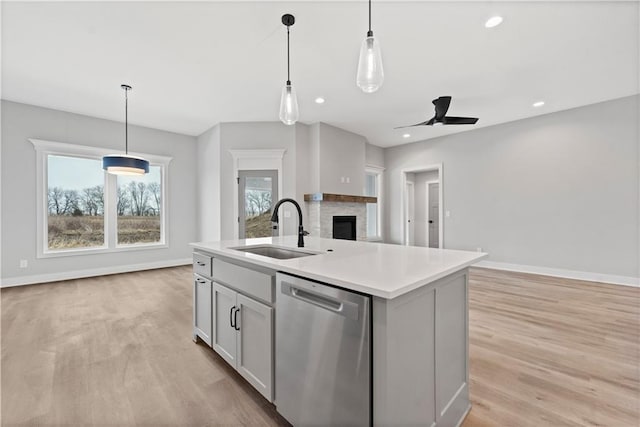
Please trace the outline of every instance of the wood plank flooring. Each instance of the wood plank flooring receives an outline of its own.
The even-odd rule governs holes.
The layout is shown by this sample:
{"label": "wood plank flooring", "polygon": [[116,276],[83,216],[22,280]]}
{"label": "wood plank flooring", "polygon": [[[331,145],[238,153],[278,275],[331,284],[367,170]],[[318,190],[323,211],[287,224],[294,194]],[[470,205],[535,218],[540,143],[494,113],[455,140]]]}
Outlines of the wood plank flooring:
{"label": "wood plank flooring", "polygon": [[[288,425],[256,391],[206,345],[191,341],[192,301],[191,267],[173,268],[5,289],[1,291],[1,426],[127,426]],[[623,427],[640,425],[640,334],[640,289],[481,269],[472,270],[470,286],[470,323],[471,393],[473,408],[462,426],[600,426]]]}
{"label": "wood plank flooring", "polygon": [[463,426],[594,426],[623,427],[640,425],[640,334],[640,289],[635,288],[484,269],[473,269],[470,278],[470,389],[473,407]]}

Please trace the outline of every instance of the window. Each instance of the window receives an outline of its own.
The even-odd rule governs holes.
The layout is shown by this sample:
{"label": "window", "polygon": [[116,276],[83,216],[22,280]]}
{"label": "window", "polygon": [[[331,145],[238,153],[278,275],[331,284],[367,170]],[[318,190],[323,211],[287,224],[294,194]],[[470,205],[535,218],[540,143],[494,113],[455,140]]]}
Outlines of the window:
{"label": "window", "polygon": [[165,185],[170,157],[142,155],[150,161],[150,173],[140,177],[118,176],[105,173],[102,167],[102,156],[113,151],[91,147],[37,140],[31,140],[36,149],[38,161],[37,175],[38,209],[38,257],[44,257],[138,249],[152,247],[166,247],[166,192]]}
{"label": "window", "polygon": [[367,203],[366,207],[367,227],[367,240],[382,240],[381,225],[381,191],[382,175],[383,169],[378,167],[371,166],[366,168],[365,179],[365,188],[364,195],[378,198],[377,199],[377,203]]}

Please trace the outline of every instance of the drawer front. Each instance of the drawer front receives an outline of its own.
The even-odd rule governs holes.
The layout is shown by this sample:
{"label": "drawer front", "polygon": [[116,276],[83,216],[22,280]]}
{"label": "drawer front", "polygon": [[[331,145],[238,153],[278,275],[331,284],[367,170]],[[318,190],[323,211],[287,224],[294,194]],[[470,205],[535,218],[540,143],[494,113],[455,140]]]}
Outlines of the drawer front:
{"label": "drawer front", "polygon": [[194,252],[193,255],[193,267],[194,273],[199,274],[206,277],[212,277],[212,263],[211,265],[212,258],[205,254]]}
{"label": "drawer front", "polygon": [[275,276],[259,272],[214,258],[211,261],[213,272],[213,278],[217,281],[234,288],[247,295],[269,303],[274,303],[274,296]]}

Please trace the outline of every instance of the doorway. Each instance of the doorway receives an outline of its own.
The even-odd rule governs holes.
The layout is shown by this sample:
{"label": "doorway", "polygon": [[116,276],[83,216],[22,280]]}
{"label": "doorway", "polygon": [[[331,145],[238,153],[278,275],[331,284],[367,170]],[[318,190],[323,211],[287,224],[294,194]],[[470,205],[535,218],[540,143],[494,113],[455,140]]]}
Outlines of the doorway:
{"label": "doorway", "polygon": [[272,214],[272,206],[278,199],[278,170],[238,170],[238,207],[239,239],[249,238],[268,237],[273,236],[273,232],[270,219]]}
{"label": "doorway", "polygon": [[442,164],[437,164],[402,170],[402,213],[401,217],[403,230],[403,245],[437,248],[444,248],[443,233],[443,217],[442,213],[443,205]]}

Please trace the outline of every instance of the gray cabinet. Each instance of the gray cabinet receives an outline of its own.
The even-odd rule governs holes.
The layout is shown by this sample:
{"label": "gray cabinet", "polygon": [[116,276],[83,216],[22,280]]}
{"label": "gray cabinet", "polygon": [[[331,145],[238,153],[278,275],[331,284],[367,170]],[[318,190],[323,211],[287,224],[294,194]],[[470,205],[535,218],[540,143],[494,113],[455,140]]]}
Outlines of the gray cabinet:
{"label": "gray cabinet", "polygon": [[232,366],[252,385],[271,402],[273,398],[273,308],[252,299],[214,281],[212,286],[213,298],[213,349]]}
{"label": "gray cabinet", "polygon": [[212,348],[232,366],[236,367],[237,342],[236,337],[237,331],[234,325],[234,320],[236,305],[236,292],[228,288],[217,283],[213,283],[212,287],[213,299],[213,327]]}
{"label": "gray cabinet", "polygon": [[194,252],[193,257],[194,278],[193,325],[194,341],[199,337],[210,346],[264,396],[272,403],[274,392],[274,312],[271,306],[274,300],[275,273],[265,269],[251,268],[214,257],[202,252]]}
{"label": "gray cabinet", "polygon": [[199,337],[210,346],[212,345],[211,334],[212,336],[212,281],[197,274],[194,274],[193,291],[193,337],[195,341]]}

